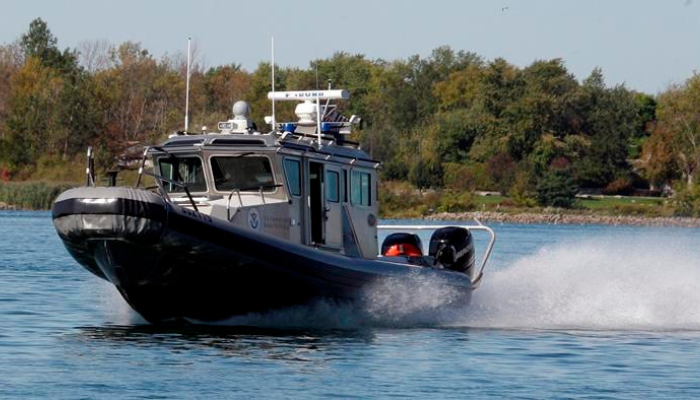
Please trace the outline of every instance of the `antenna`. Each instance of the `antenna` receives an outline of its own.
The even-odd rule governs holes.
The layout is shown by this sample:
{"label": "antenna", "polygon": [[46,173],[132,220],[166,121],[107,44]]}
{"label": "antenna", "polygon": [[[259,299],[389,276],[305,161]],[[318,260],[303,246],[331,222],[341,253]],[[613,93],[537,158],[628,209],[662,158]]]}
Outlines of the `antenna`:
{"label": "antenna", "polygon": [[321,111],[320,102],[320,98],[316,96],[316,109],[317,125],[318,145],[320,149],[323,146],[322,141],[322,135],[321,114],[320,109]]}
{"label": "antenna", "polygon": [[186,93],[185,116],[185,132],[189,131],[188,130],[189,124],[189,97],[190,79],[191,57],[191,38],[188,38],[187,54],[186,85]]}
{"label": "antenna", "polygon": [[318,60],[315,64],[315,70],[316,86],[316,90],[319,90],[319,84],[318,67]]}
{"label": "antenna", "polygon": [[272,129],[274,132],[276,126],[275,115],[275,95],[274,97],[275,89],[275,71],[274,48],[274,36],[272,36],[271,39],[271,87],[273,96],[272,97],[272,110],[271,123]]}

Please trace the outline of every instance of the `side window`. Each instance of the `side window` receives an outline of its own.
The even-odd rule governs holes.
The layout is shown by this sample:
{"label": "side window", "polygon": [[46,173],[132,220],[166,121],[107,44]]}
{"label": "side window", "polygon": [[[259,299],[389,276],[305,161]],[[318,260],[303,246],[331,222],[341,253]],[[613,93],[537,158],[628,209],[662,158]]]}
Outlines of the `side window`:
{"label": "side window", "polygon": [[332,202],[336,203],[340,201],[339,173],[335,171],[326,171],[326,180],[325,184],[326,188],[326,200]]}
{"label": "side window", "polygon": [[286,178],[289,189],[291,195],[296,196],[301,196],[301,184],[300,165],[300,161],[292,159],[284,159],[284,166]]}
{"label": "side window", "polygon": [[356,205],[371,206],[371,175],[366,172],[357,171],[353,170],[351,174],[351,202]]}

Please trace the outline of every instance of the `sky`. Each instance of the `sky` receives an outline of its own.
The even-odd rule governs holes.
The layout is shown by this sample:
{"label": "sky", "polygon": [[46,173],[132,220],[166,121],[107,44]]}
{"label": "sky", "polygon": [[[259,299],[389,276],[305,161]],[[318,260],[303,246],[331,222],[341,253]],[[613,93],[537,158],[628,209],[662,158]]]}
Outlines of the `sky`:
{"label": "sky", "polygon": [[197,50],[197,61],[207,67],[237,63],[250,72],[261,62],[270,60],[270,41],[274,36],[276,65],[307,68],[312,60],[331,57],[337,51],[364,55],[369,59],[397,60],[416,55],[427,58],[433,49],[445,45],[454,49],[474,52],[488,60],[500,57],[522,68],[536,60],[562,58],[568,70],[582,81],[597,67],[601,67],[608,86],[623,84],[628,88],[652,94],[660,92],[672,84],[682,83],[700,68],[700,0],[389,0],[249,0],[197,0],[191,1],[169,0],[3,0],[0,15],[0,44],[12,43],[28,30],[29,22],[38,17],[42,18],[56,37],[60,48],[77,48],[83,41],[104,40],[116,45],[128,41],[138,42],[154,56],[184,54],[189,36]]}

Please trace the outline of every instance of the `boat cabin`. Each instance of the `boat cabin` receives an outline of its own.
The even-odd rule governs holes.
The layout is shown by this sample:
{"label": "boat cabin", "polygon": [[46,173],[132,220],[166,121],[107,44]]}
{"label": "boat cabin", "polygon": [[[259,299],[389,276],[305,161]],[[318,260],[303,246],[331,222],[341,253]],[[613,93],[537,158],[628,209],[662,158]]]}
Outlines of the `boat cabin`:
{"label": "boat cabin", "polygon": [[344,139],[359,119],[355,117],[348,119],[339,115],[331,101],[350,97],[345,90],[278,92],[268,95],[274,101],[300,101],[296,110],[299,121],[276,123],[273,116],[270,122],[274,128],[270,133],[260,133],[248,117],[249,107],[245,102],[238,102],[233,106],[234,118],[219,124],[219,132],[204,134],[176,133],[159,146],[149,148],[146,152],[153,162],[153,174],[160,189],[174,202],[206,216],[226,221],[240,228],[355,257],[376,258],[378,253],[377,238],[378,209],[377,194],[377,170],[379,163],[368,156],[358,144]]}

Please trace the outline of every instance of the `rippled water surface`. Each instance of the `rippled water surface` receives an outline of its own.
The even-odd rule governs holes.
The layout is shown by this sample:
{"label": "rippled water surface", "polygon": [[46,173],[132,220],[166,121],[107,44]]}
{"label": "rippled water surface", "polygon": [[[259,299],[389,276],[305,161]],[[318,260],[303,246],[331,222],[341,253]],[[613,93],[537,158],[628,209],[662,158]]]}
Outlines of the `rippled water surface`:
{"label": "rippled water surface", "polygon": [[147,325],[129,309],[112,287],[80,268],[67,253],[54,232],[49,213],[25,212],[0,212],[0,398],[317,398],[321,397],[508,398],[700,398],[700,230],[587,226],[495,225],[499,239],[482,288],[476,291],[470,307],[438,313],[422,311],[446,295],[440,288],[424,282],[412,288],[402,284],[378,286],[367,310],[323,303],[265,314],[239,317],[217,326],[158,327]]}

